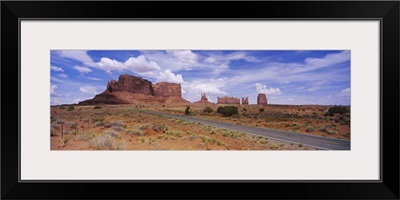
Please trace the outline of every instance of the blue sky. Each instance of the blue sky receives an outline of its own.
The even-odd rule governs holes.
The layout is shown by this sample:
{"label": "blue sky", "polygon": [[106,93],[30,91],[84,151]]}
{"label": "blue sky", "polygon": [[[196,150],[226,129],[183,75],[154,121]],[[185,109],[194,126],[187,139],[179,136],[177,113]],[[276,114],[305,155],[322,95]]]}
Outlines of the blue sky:
{"label": "blue sky", "polygon": [[76,103],[93,97],[106,89],[107,82],[111,79],[117,80],[120,74],[129,74],[142,77],[154,83],[165,81],[182,84],[182,97],[192,102],[199,100],[202,92],[206,93],[208,100],[215,103],[218,97],[226,96],[243,97],[249,97],[249,104],[256,104],[257,93],[266,93],[269,103],[276,104],[293,104],[350,105],[350,51],[344,50],[314,50],[291,51],[281,50],[277,51],[267,50],[242,51],[222,50],[209,51],[205,50],[138,51],[134,50],[97,50],[93,51],[77,50],[52,50],[50,64],[51,81],[50,88],[52,105]]}

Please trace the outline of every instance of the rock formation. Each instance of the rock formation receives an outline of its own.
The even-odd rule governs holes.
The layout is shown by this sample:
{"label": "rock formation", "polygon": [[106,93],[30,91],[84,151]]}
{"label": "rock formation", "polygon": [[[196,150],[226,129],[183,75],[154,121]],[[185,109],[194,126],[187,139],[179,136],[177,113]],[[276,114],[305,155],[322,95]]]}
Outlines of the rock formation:
{"label": "rock formation", "polygon": [[268,103],[268,101],[265,94],[261,93],[259,93],[257,99],[257,104],[260,105],[267,105]]}
{"label": "rock formation", "polygon": [[181,95],[181,85],[179,84],[163,82],[154,84],[153,85],[154,96],[169,97],[177,96],[180,97]]}
{"label": "rock formation", "polygon": [[220,104],[240,104],[240,99],[235,97],[230,97],[227,96],[223,97],[218,97],[217,103]]}
{"label": "rock formation", "polygon": [[201,93],[201,99],[198,101],[194,103],[211,103],[207,100],[209,99],[207,98],[205,93]]}
{"label": "rock formation", "polygon": [[248,99],[248,97],[244,98],[242,96],[242,104],[244,105],[248,105],[249,104]]}
{"label": "rock formation", "polygon": [[140,77],[137,77],[126,74],[119,76],[118,81],[110,80],[107,85],[107,89],[103,92],[95,96],[94,98],[80,102],[78,103],[83,105],[106,104],[125,104],[134,103],[132,104],[141,103],[172,103],[189,102],[181,97],[181,85],[177,84],[164,82],[158,83],[153,85],[151,82]]}
{"label": "rock formation", "polygon": [[112,80],[109,81],[107,85],[107,91],[112,92],[122,91],[135,93],[147,95],[154,95],[152,84],[151,82],[142,78],[133,76],[126,74],[120,76],[119,77],[118,81]]}

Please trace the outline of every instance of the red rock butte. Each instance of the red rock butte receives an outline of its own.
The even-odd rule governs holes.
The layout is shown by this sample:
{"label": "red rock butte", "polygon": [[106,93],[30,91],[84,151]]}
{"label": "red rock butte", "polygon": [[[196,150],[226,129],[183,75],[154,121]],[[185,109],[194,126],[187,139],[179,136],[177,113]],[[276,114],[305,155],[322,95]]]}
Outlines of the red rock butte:
{"label": "red rock butte", "polygon": [[260,105],[267,105],[268,103],[268,101],[265,94],[261,93],[259,93],[257,99],[257,104]]}
{"label": "red rock butte", "polygon": [[248,99],[248,97],[244,98],[242,96],[242,104],[244,105],[248,105],[249,104]]}
{"label": "red rock butte", "polygon": [[240,104],[240,99],[235,97],[230,97],[226,96],[224,97],[218,97],[217,99],[217,103],[220,104]]}
{"label": "red rock butte", "polygon": [[107,85],[107,89],[103,92],[95,96],[94,98],[80,102],[78,103],[83,105],[106,104],[113,104],[146,103],[185,103],[189,102],[181,97],[181,85],[179,84],[163,82],[159,83],[153,84],[149,81],[140,77],[132,76],[128,74],[123,74],[125,75],[120,75],[118,81],[110,80]]}
{"label": "red rock butte", "polygon": [[201,93],[201,99],[198,101],[193,103],[212,103],[208,101],[208,98],[207,98],[205,93]]}

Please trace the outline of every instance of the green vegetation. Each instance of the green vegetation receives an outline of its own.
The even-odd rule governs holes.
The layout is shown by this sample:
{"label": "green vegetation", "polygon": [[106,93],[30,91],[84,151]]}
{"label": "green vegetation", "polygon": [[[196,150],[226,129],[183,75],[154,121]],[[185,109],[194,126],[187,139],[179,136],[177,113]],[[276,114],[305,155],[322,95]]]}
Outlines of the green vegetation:
{"label": "green vegetation", "polygon": [[213,111],[213,109],[209,107],[205,107],[207,108],[204,108],[203,112],[206,113],[212,113]]}
{"label": "green vegetation", "polygon": [[71,111],[74,110],[74,106],[68,106],[68,107],[67,111]]}
{"label": "green vegetation", "polygon": [[65,106],[60,106],[59,109],[65,109]]}
{"label": "green vegetation", "polygon": [[308,125],[305,131],[308,132],[314,132],[315,131],[315,127],[311,125]]}
{"label": "green vegetation", "polygon": [[93,109],[101,109],[101,107],[97,105],[96,106],[95,105]]}
{"label": "green vegetation", "polygon": [[225,117],[229,117],[233,115],[238,115],[238,107],[234,106],[225,106],[223,107],[218,107],[217,112],[218,113],[222,114]]}
{"label": "green vegetation", "polygon": [[154,124],[152,125],[152,129],[157,132],[164,132],[168,130],[168,127],[163,123],[159,124]]}
{"label": "green vegetation", "polygon": [[115,139],[111,134],[104,133],[102,134],[94,137],[90,140],[89,141],[89,146],[97,150],[121,150],[126,149],[126,146],[124,142],[120,140]]}
{"label": "green vegetation", "polygon": [[183,134],[181,132],[177,131],[166,131],[165,134],[171,136],[178,137],[182,137]]}
{"label": "green vegetation", "polygon": [[330,108],[329,108],[327,112],[323,115],[326,116],[332,116],[337,113],[342,115],[343,114],[349,113],[350,111],[349,107],[341,106],[335,106]]}
{"label": "green vegetation", "polygon": [[86,132],[78,132],[75,136],[75,140],[78,140],[85,141],[89,140],[95,136],[96,135]]}
{"label": "green vegetation", "polygon": [[185,110],[185,115],[187,115],[191,114],[192,110],[191,110],[190,106],[187,106]]}

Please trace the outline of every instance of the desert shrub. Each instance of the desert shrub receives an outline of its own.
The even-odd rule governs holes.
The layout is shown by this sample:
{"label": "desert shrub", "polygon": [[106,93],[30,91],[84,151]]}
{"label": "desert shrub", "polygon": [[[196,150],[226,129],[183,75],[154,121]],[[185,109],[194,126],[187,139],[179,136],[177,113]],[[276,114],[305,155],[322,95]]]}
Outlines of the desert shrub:
{"label": "desert shrub", "polygon": [[307,126],[305,131],[308,132],[314,132],[315,130],[314,126],[310,125]]}
{"label": "desert shrub", "polygon": [[114,126],[123,127],[124,126],[124,122],[119,120],[120,121],[115,121],[110,125]]}
{"label": "desert shrub", "polygon": [[245,108],[243,108],[243,111],[246,112],[248,110]]}
{"label": "desert shrub", "polygon": [[104,117],[100,116],[96,116],[98,117],[93,117],[92,120],[93,123],[101,121],[104,121],[105,120]]}
{"label": "desert shrub", "polygon": [[259,111],[260,112],[264,112],[264,108],[260,108]]}
{"label": "desert shrub", "polygon": [[94,109],[101,109],[101,107],[97,105],[92,108]]}
{"label": "desert shrub", "polygon": [[110,135],[116,138],[121,138],[120,134],[119,133],[112,130],[107,130],[103,132],[103,134]]}
{"label": "desert shrub", "polygon": [[65,109],[65,106],[60,106],[59,109]]}
{"label": "desert shrub", "polygon": [[320,131],[324,132],[330,135],[335,134],[337,133],[338,129],[339,128],[330,125],[326,125],[326,126],[320,128]]}
{"label": "desert shrub", "polygon": [[330,108],[329,108],[327,112],[324,114],[330,115],[328,116],[332,116],[337,113],[342,115],[350,112],[350,109],[348,107],[342,106],[335,106]]}
{"label": "desert shrub", "polygon": [[125,130],[125,133],[128,134],[142,136],[144,135],[144,132],[141,130],[137,128],[135,128],[131,130]]}
{"label": "desert shrub", "polygon": [[74,110],[74,106],[68,106],[68,107],[67,111],[71,111]]}
{"label": "desert shrub", "polygon": [[75,140],[79,140],[86,141],[94,137],[94,135],[90,133],[86,132],[78,132],[75,136]]}
{"label": "desert shrub", "polygon": [[206,113],[212,113],[213,111],[214,110],[210,107],[205,107],[207,108],[204,108],[203,112]]}
{"label": "desert shrub", "polygon": [[70,128],[75,129],[76,127],[76,123],[74,122],[68,122],[67,124]]}
{"label": "desert shrub", "polygon": [[50,132],[50,136],[53,137],[53,136],[57,136],[57,134],[55,134],[55,133],[51,128]]}
{"label": "desert shrub", "polygon": [[238,107],[234,106],[226,106],[222,107],[218,107],[217,112],[221,114],[226,117],[229,117],[233,115],[238,115]]}
{"label": "desert shrub", "polygon": [[143,130],[147,130],[149,127],[149,125],[147,124],[143,124],[139,126],[139,129]]}
{"label": "desert shrub", "polygon": [[267,144],[268,143],[268,139],[266,138],[263,139],[259,141],[261,142],[259,143],[263,144]]}
{"label": "desert shrub", "polygon": [[97,150],[121,150],[126,149],[126,147],[125,143],[121,141],[117,141],[111,134],[104,134],[104,133],[100,135],[93,138],[89,141],[89,146]]}
{"label": "desert shrub", "polygon": [[157,140],[154,138],[150,137],[148,142],[150,143],[148,144],[151,144],[155,142]]}
{"label": "desert shrub", "polygon": [[96,121],[98,122],[94,122],[93,127],[105,126],[103,125],[105,125],[104,121]]}
{"label": "desert shrub", "polygon": [[61,141],[63,145],[67,144],[68,142],[71,138],[70,136],[66,136],[62,138]]}
{"label": "desert shrub", "polygon": [[192,111],[190,107],[191,106],[187,106],[185,110],[185,115],[187,115],[191,114],[191,110]]}
{"label": "desert shrub", "polygon": [[112,126],[111,129],[118,131],[122,131],[124,129],[120,126]]}
{"label": "desert shrub", "polygon": [[183,134],[181,132],[177,131],[166,131],[165,134],[168,135],[176,137],[182,137]]}
{"label": "desert shrub", "polygon": [[157,132],[161,131],[164,132],[168,130],[168,127],[163,123],[159,124],[154,124],[152,125],[152,129]]}
{"label": "desert shrub", "polygon": [[329,131],[328,129],[326,133],[330,135],[336,134],[338,132],[336,130],[332,130],[330,129]]}
{"label": "desert shrub", "polygon": [[65,121],[61,119],[58,119],[56,122],[56,124],[65,124]]}

